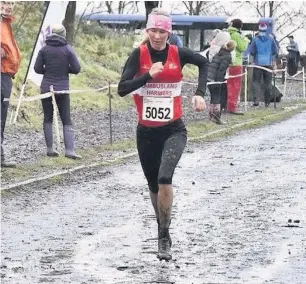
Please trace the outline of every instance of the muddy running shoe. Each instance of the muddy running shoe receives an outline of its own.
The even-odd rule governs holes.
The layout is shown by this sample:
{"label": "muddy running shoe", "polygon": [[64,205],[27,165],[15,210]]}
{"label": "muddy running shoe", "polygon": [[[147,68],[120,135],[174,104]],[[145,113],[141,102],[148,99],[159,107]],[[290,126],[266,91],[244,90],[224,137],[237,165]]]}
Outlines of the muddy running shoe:
{"label": "muddy running shoe", "polygon": [[[160,236],[160,232],[161,228],[160,227],[160,223],[158,219],[157,218],[158,228],[158,236]],[[170,236],[168,232],[168,236],[170,241],[170,248],[172,245],[172,241]],[[171,225],[171,220],[170,223]]]}
{"label": "muddy running shoe", "polygon": [[159,260],[163,260],[168,261],[172,259],[171,248],[171,240],[168,229],[160,229],[158,243],[158,252],[157,257]]}

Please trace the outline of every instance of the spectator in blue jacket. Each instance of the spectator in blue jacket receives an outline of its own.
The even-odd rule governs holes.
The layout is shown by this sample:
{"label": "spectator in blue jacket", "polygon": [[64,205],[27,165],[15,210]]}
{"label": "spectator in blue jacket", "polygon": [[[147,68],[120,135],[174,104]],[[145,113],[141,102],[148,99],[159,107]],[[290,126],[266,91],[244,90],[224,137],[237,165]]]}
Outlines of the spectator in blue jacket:
{"label": "spectator in blue jacket", "polygon": [[[250,53],[254,59],[254,64],[269,69],[272,71],[276,63],[275,59],[278,53],[277,45],[273,37],[267,34],[267,25],[264,23],[259,23],[259,32],[257,36],[253,38],[250,48]],[[253,75],[253,86],[255,91],[254,98],[254,106],[259,106],[259,97],[261,90],[261,83],[263,77],[263,82],[265,102],[265,106],[268,107],[270,104],[270,99],[272,76],[272,72],[258,68],[254,68]]]}
{"label": "spectator in blue jacket", "polygon": [[178,46],[178,47],[182,48],[183,46],[183,42],[181,38],[178,34],[172,33],[171,33],[168,40],[169,44]]}
{"label": "spectator in blue jacket", "polygon": [[[75,52],[71,46],[67,44],[65,27],[62,25],[54,25],[51,27],[52,32],[46,39],[46,45],[39,51],[34,68],[35,72],[39,74],[43,74],[43,79],[41,85],[41,92],[46,93],[50,91],[50,86],[53,85],[55,91],[69,90],[69,74],[79,74],[81,67]],[[69,93],[65,94],[57,94],[55,98],[63,125],[63,129],[65,149],[65,156],[72,159],[80,159],[81,157],[74,152],[74,132],[72,127],[72,123],[70,115],[70,98]],[[53,109],[52,98],[50,97],[42,100],[42,104],[44,115],[44,121],[43,125],[44,133],[47,149],[47,156],[52,157],[57,157],[59,153],[53,149]]]}

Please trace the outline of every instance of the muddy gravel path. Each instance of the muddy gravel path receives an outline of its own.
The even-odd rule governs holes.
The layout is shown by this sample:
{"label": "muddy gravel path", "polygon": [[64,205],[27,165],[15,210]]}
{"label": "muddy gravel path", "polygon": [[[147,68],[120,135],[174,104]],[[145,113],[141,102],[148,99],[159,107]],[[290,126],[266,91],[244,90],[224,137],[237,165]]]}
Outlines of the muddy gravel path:
{"label": "muddy gravel path", "polygon": [[[29,130],[24,130],[21,126],[7,125],[5,133],[4,148],[7,156],[15,160],[19,165],[34,163],[45,156],[45,142],[42,127],[43,117],[41,112],[41,128],[39,131]],[[77,150],[83,150],[94,146],[106,144],[110,142],[109,124],[110,118],[108,109],[104,110],[75,110],[72,104],[72,120],[74,125]],[[128,109],[124,110],[113,109],[112,115],[113,141],[116,142],[134,137],[137,121],[135,106],[131,105]],[[209,112],[195,113],[191,104],[191,96],[196,92],[196,87],[192,85],[183,85],[182,91],[184,96],[184,121],[187,125],[192,122],[200,120],[207,121]],[[286,96],[282,101],[293,100],[302,95],[302,84],[292,82],[288,82],[288,91]],[[64,151],[64,147],[62,135],[62,127],[60,122],[61,147],[60,151]],[[206,95],[205,99],[208,104],[210,97]],[[243,112],[244,106],[241,102],[240,107]],[[282,91],[283,86],[279,83],[278,84]],[[249,102],[249,109],[253,103]],[[42,112],[42,109],[37,111]],[[131,100],[133,98],[126,98]]]}
{"label": "muddy gravel path", "polygon": [[175,195],[171,233],[173,241],[173,261],[168,263],[158,261],[156,257],[157,243],[157,225],[154,219],[146,184],[137,159],[128,160],[122,165],[92,170],[67,177],[61,184],[51,187],[41,185],[2,193],[2,232],[1,271],[2,283],[83,283],[234,283],[270,283],[301,284],[306,283],[306,162],[306,111],[287,121],[260,129],[243,132],[236,136],[215,142],[189,144],[181,160],[174,179]]}

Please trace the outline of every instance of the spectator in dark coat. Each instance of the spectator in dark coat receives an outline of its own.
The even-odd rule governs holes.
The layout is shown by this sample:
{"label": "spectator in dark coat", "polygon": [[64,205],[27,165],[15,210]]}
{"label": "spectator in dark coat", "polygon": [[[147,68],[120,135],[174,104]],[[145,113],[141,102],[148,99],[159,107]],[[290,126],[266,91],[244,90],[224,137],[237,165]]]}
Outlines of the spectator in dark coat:
{"label": "spectator in dark coat", "polygon": [[[55,25],[51,27],[53,32],[46,38],[46,44],[39,52],[35,64],[34,69],[36,73],[44,75],[41,85],[41,92],[45,93],[50,91],[50,86],[53,85],[55,91],[69,90],[69,74],[77,74],[80,72],[81,68],[79,61],[74,50],[66,41],[66,31],[63,25]],[[61,119],[63,124],[63,129],[65,148],[65,156],[74,159],[80,159],[81,157],[74,152],[74,133],[72,127],[72,122],[70,116],[70,98],[69,93],[65,94],[56,94],[56,101]],[[59,154],[53,147],[53,110],[52,97],[41,100],[44,113],[44,121],[43,126],[47,150],[47,156],[52,157],[58,156]]]}
{"label": "spectator in dark coat", "polygon": [[221,109],[220,105],[221,95],[221,86],[224,81],[227,70],[232,63],[232,59],[231,52],[235,49],[236,45],[234,41],[231,40],[226,43],[224,47],[222,47],[218,53],[213,57],[208,70],[208,82],[213,83],[215,82],[217,84],[209,84],[208,86],[211,96],[209,115],[210,120],[218,124],[224,124],[221,120]]}

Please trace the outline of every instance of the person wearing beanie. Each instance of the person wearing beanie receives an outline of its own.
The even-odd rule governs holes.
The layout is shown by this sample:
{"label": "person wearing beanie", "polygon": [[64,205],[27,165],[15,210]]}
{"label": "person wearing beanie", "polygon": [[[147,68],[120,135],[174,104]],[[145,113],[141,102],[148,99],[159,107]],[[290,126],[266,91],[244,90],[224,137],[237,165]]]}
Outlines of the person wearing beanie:
{"label": "person wearing beanie", "polygon": [[[228,31],[230,34],[230,38],[234,41],[236,45],[235,52],[235,58],[232,64],[229,69],[229,75],[232,76],[238,75],[243,73],[242,58],[243,52],[247,50],[249,43],[249,39],[241,34],[241,30],[243,25],[242,21],[239,19],[235,19],[231,21]],[[227,100],[227,112],[234,114],[244,114],[238,111],[238,99],[240,94],[242,81],[242,77],[236,77],[234,78],[229,78],[227,82],[227,89],[228,93]]]}
{"label": "person wearing beanie", "polygon": [[[74,50],[66,41],[66,30],[64,26],[60,24],[50,26],[51,34],[46,37],[45,44],[39,52],[34,67],[35,72],[39,74],[43,74],[43,79],[40,88],[42,93],[46,93],[50,91],[50,87],[52,84],[55,91],[69,90],[69,74],[78,74],[81,69],[80,63]],[[73,159],[81,159],[81,156],[77,155],[74,150],[74,132],[70,115],[70,97],[69,92],[65,94],[59,94],[55,95],[56,102],[58,107],[61,120],[63,124],[63,132],[65,148],[65,157]],[[44,115],[43,129],[44,133],[48,157],[55,157],[60,154],[53,148],[53,109],[52,98],[50,97],[42,100],[42,104]]]}
{"label": "person wearing beanie", "polygon": [[56,34],[64,38],[66,38],[66,31],[65,27],[61,24],[55,24],[51,26],[51,32],[52,34]]}
{"label": "person wearing beanie", "polygon": [[9,101],[4,99],[9,99],[11,95],[13,84],[13,80],[15,75],[18,71],[20,66],[21,60],[21,54],[16,40],[13,32],[12,23],[14,19],[12,15],[14,6],[15,5],[13,1],[0,1],[1,17],[1,24],[0,28],[1,32],[1,167],[16,167],[16,163],[12,160],[8,160],[5,156],[3,147],[4,133],[9,105]]}
{"label": "person wearing beanie", "polygon": [[[278,49],[274,37],[267,34],[267,25],[264,23],[259,23],[258,30],[258,34],[252,41],[250,48],[250,53],[254,60],[254,64],[272,70],[275,63],[275,59],[278,53]],[[263,87],[264,92],[265,106],[268,107],[270,103],[270,96],[272,85],[272,73],[266,70],[254,68],[253,73],[253,86],[255,94],[253,99],[254,103],[254,107],[259,105],[259,99],[262,87]],[[263,86],[262,85],[262,77],[263,79]]]}
{"label": "person wearing beanie", "polygon": [[210,63],[208,71],[208,81],[216,84],[209,84],[208,86],[211,96],[209,112],[209,119],[213,122],[217,124],[225,124],[221,119],[221,99],[222,91],[221,86],[225,84],[220,82],[225,82],[225,76],[228,68],[232,62],[231,52],[235,49],[236,45],[234,41],[230,40],[221,47],[218,53],[214,55]]}

